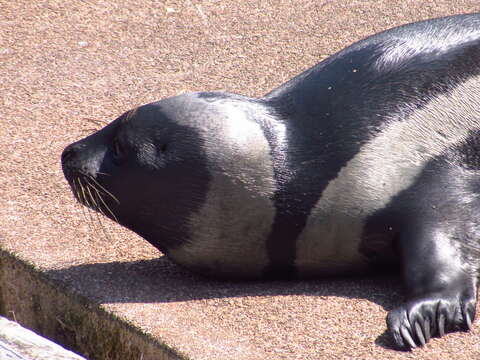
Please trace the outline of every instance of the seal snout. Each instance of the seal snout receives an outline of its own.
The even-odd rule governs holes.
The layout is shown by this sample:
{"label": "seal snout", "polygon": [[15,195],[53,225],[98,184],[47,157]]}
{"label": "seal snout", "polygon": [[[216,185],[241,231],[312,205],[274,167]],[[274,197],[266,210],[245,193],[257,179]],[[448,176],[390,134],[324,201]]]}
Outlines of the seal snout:
{"label": "seal snout", "polygon": [[81,161],[81,151],[84,146],[80,143],[77,142],[69,145],[65,148],[61,155],[61,159],[62,167],[64,174],[68,181],[70,182],[75,175],[75,174],[80,173],[85,173],[87,169],[85,169],[84,162]]}
{"label": "seal snout", "polygon": [[105,148],[99,147],[91,146],[83,141],[80,141],[67,146],[61,154],[61,158],[62,168],[65,176],[70,182],[73,177],[80,175],[96,177],[105,152]]}
{"label": "seal snout", "polygon": [[71,161],[76,155],[77,150],[78,152],[78,147],[76,143],[75,143],[67,146],[63,151],[61,155],[61,159],[62,167],[66,167],[64,166]]}
{"label": "seal snout", "polygon": [[80,203],[118,222],[118,221],[113,209],[114,205],[119,204],[119,200],[97,179],[98,172],[104,155],[105,149],[100,147],[92,147],[90,143],[82,140],[66,147],[61,155],[62,169],[65,177],[69,183],[74,196]]}

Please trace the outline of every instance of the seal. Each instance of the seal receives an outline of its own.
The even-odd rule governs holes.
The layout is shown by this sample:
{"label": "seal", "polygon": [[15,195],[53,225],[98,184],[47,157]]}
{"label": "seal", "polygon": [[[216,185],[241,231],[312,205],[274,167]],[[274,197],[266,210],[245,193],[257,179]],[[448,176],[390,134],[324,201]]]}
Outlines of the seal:
{"label": "seal", "polygon": [[199,273],[229,279],[242,279],[267,277],[302,278],[364,273],[386,267],[397,268],[402,272],[407,294],[405,302],[388,313],[387,326],[398,348],[411,349],[448,332],[471,328],[475,312],[480,256],[480,14],[469,14],[442,18],[405,25],[369,37],[346,48],[258,99],[220,92],[203,92],[183,94],[139,107],[125,113],[99,131],[67,147],[62,154],[63,171],[78,201],[137,233],[177,263]]}

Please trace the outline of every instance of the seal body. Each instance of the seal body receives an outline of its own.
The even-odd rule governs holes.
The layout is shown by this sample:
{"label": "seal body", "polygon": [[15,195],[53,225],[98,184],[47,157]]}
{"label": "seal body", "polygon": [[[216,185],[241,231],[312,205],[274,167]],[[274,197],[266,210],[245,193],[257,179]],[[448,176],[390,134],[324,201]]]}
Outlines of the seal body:
{"label": "seal body", "polygon": [[470,328],[474,318],[480,257],[480,15],[472,14],[435,19],[398,27],[357,42],[306,71],[259,99],[218,92],[184,94],[142,106],[127,112],[96,133],[67,147],[62,154],[63,170],[78,200],[139,234],[180,265],[207,275],[232,279],[270,277],[313,277],[360,273],[379,266],[398,266],[402,271],[407,293],[407,302],[388,313],[387,323],[397,345],[406,349],[425,344],[432,337],[450,331]]}

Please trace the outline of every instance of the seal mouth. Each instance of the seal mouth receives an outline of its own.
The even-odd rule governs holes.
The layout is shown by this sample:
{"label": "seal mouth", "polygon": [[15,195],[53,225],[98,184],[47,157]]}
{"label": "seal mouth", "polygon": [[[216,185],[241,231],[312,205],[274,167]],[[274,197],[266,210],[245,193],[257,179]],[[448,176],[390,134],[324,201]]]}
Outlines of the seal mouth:
{"label": "seal mouth", "polygon": [[93,210],[98,212],[105,216],[119,222],[111,207],[107,203],[113,201],[117,206],[121,202],[110,192],[97,181],[93,176],[79,172],[73,174],[68,174],[67,179],[72,190],[74,196],[78,202]]}

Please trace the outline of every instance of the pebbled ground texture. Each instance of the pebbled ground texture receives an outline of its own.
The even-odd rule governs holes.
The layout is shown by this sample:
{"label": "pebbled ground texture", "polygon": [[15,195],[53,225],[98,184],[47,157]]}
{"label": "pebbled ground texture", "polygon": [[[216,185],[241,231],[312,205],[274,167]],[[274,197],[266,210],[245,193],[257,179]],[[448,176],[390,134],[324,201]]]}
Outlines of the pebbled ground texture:
{"label": "pebbled ground texture", "polygon": [[385,314],[402,300],[401,289],[396,278],[334,279],[303,282],[279,282],[229,283],[206,280],[192,275],[171,264],[163,255],[135,235],[104,219],[100,226],[96,217],[85,214],[75,202],[60,170],[60,153],[67,144],[88,134],[132,107],[186,91],[221,90],[252,96],[260,96],[331,54],[366,36],[403,23],[450,14],[480,11],[478,0],[444,0],[426,1],[404,0],[334,0],[330,1],[282,0],[237,1],[217,0],[155,1],[145,0],[64,2],[60,1],[0,0],[0,248],[35,265],[36,269],[68,290],[80,294],[90,302],[121,318],[191,359],[437,359],[442,358],[471,359],[480,358],[478,323],[474,321],[472,333],[457,333],[430,342],[426,347],[407,353],[393,351],[386,331]]}

